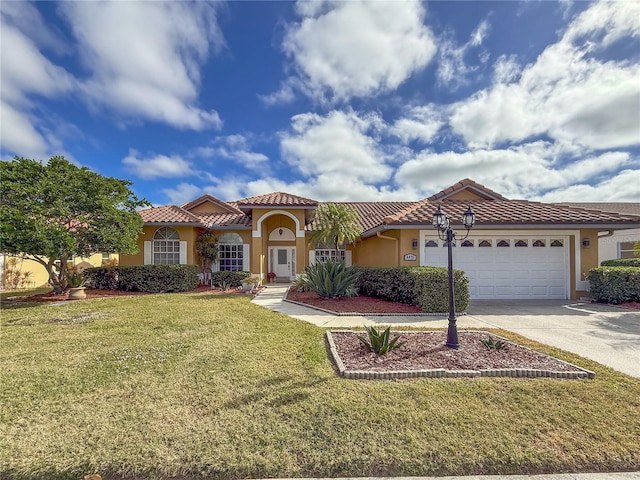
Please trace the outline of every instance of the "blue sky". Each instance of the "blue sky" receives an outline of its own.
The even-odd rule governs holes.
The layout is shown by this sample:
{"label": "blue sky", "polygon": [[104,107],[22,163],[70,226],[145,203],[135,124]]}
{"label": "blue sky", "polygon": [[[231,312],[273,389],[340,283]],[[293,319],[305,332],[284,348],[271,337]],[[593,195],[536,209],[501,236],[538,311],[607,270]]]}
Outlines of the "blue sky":
{"label": "blue sky", "polygon": [[545,201],[640,201],[640,2],[473,2],[355,1],[347,2],[165,2],[2,2],[0,156],[5,161],[16,155],[43,160],[58,154],[102,174],[132,180],[135,193],[157,205],[184,203],[206,192],[228,201],[280,190],[323,201],[419,200],[468,177],[508,197]]}

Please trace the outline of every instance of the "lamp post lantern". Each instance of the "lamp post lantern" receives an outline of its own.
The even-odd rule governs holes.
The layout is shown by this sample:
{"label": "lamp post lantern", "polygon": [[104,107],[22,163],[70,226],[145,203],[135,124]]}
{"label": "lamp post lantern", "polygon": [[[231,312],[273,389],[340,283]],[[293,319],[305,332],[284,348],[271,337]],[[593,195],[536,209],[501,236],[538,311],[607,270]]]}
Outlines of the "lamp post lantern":
{"label": "lamp post lantern", "polygon": [[[433,216],[433,225],[437,230],[439,238],[447,243],[448,255],[448,273],[449,295],[449,311],[448,326],[446,346],[453,349],[459,349],[460,346],[458,336],[455,309],[454,282],[452,251],[453,242],[456,240],[456,236],[451,227],[451,223],[449,218],[441,209],[439,205]],[[475,221],[475,214],[470,205],[462,217],[462,222],[466,230],[466,235],[460,240],[463,240],[467,238]]]}

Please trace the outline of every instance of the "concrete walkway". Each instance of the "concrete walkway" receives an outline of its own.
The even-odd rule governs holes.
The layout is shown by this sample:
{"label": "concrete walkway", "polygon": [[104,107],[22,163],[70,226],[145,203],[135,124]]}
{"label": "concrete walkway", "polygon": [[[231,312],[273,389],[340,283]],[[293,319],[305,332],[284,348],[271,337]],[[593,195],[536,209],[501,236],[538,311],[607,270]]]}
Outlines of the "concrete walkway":
{"label": "concrete walkway", "polygon": [[[499,328],[517,333],[530,339],[574,353],[640,379],[640,312],[612,306],[562,300],[492,300],[488,301],[472,301],[467,315],[458,316],[458,328]],[[396,327],[408,326],[426,328],[446,328],[448,323],[446,316],[339,316],[283,301],[288,285],[270,285],[253,299],[253,303],[324,328],[350,328],[378,324],[392,325]]]}

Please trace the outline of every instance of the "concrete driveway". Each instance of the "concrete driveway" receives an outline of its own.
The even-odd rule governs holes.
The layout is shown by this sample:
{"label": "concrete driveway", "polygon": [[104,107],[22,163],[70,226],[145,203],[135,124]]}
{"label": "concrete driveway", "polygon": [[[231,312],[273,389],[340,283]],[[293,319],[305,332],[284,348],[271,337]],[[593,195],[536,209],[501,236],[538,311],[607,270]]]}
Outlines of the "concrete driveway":
{"label": "concrete driveway", "polygon": [[554,346],[593,360],[629,375],[640,378],[640,312],[613,306],[589,303],[546,300],[531,301],[523,300],[495,300],[479,301],[471,301],[467,317],[490,326],[507,330],[548,345]]}

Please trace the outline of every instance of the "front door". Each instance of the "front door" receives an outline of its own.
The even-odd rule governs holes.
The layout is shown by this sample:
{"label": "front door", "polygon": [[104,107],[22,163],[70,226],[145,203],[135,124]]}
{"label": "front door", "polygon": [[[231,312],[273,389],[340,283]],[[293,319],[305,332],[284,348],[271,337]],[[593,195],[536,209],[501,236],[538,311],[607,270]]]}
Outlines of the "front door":
{"label": "front door", "polygon": [[287,281],[291,280],[295,271],[295,247],[270,247],[270,253],[269,257],[270,269],[269,271],[275,273],[278,281]]}

